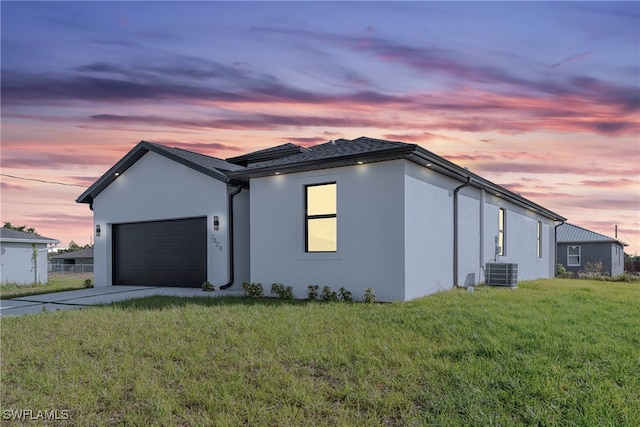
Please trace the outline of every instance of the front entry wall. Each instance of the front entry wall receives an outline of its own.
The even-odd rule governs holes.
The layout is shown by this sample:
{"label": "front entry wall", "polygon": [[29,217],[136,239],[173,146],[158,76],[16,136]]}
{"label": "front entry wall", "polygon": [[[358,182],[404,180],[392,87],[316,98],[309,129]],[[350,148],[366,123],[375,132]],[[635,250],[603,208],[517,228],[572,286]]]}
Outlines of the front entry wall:
{"label": "front entry wall", "polygon": [[[295,297],[306,298],[308,285],[329,286],[336,292],[341,286],[352,292],[355,298],[362,298],[367,288],[373,288],[378,300],[404,300],[404,247],[403,160],[387,162],[251,179],[251,281],[262,283],[268,293],[272,282],[294,287]],[[305,253],[305,186],[329,182],[337,183],[337,251]]]}

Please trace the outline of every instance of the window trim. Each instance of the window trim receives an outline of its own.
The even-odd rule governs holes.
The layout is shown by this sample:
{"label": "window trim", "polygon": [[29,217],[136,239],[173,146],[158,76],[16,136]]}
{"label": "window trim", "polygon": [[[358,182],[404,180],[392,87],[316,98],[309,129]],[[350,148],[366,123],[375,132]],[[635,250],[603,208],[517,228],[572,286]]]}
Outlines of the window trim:
{"label": "window trim", "polygon": [[537,221],[537,251],[537,258],[540,259],[543,257],[542,251],[543,253],[542,229],[543,229],[541,221]]}
{"label": "window trim", "polygon": [[[567,248],[567,266],[581,266],[581,246],[579,245],[568,245]],[[577,255],[568,253],[570,252],[568,251],[573,248],[577,248],[578,249],[578,253]],[[571,257],[577,257],[577,263],[573,263],[570,261]]]}
{"label": "window trim", "polygon": [[[337,239],[338,240],[337,232],[338,186],[338,182],[334,180],[332,181],[322,182],[316,183],[304,184],[304,252],[309,254],[328,253],[337,253],[338,249]],[[336,220],[336,234],[335,238],[336,242],[336,249],[331,251],[327,251],[309,250],[309,221],[317,219],[329,219],[334,217]],[[308,215],[308,198],[309,197],[308,188],[313,187],[325,186],[326,185],[335,185],[336,191],[336,212],[331,214],[318,214]]]}
{"label": "window trim", "polygon": [[506,220],[506,211],[504,208],[500,207],[498,211],[498,241],[499,249],[498,256],[506,256],[506,225],[507,227]]}

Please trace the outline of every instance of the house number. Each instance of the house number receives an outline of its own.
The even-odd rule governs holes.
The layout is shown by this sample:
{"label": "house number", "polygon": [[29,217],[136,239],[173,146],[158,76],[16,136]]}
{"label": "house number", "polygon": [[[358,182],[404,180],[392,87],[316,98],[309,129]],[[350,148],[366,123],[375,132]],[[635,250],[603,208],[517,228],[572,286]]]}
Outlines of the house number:
{"label": "house number", "polygon": [[215,247],[219,248],[220,252],[221,251],[224,249],[222,247],[219,243],[215,237],[213,238],[213,242],[215,246]]}

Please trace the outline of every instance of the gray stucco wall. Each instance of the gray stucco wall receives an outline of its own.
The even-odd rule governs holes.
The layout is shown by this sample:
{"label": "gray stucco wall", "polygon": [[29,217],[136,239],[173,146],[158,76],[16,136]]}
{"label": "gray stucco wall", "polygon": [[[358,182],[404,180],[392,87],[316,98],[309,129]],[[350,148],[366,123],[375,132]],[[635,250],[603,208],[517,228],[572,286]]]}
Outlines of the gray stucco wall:
{"label": "gray stucco wall", "polygon": [[[604,268],[604,273],[615,276],[624,272],[624,262],[623,248],[618,244],[611,242],[578,242],[576,243],[558,243],[558,263],[564,265],[567,271],[571,272],[576,274],[582,272],[587,264],[601,262]],[[581,254],[579,266],[569,266],[567,261],[568,255],[568,246],[579,246]]]}

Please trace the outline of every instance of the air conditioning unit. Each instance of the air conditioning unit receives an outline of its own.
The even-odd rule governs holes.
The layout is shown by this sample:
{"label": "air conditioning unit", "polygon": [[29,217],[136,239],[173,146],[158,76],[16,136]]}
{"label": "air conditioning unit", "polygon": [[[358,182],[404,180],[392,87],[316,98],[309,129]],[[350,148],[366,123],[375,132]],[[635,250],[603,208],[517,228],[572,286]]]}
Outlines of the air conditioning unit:
{"label": "air conditioning unit", "polygon": [[493,286],[506,286],[513,287],[517,285],[517,281],[518,265],[514,263],[501,263],[494,262],[485,264],[485,284]]}

